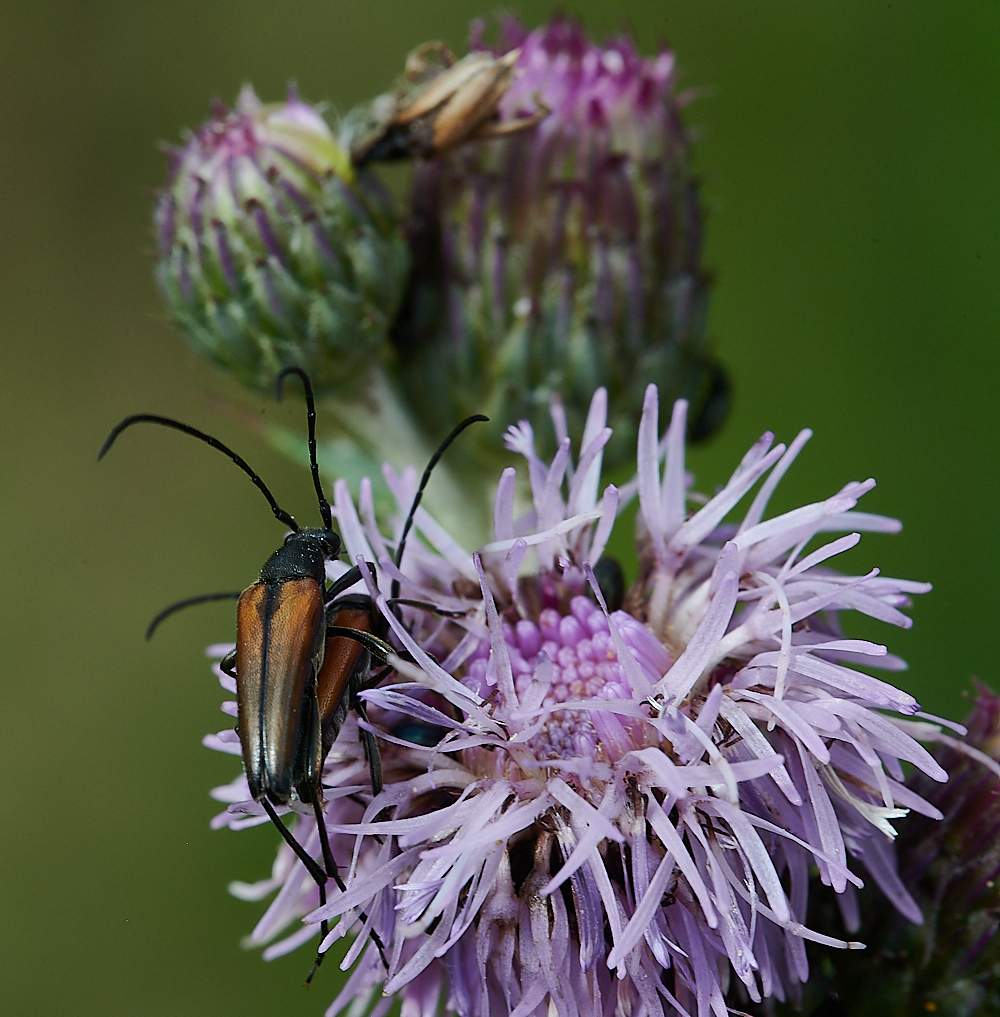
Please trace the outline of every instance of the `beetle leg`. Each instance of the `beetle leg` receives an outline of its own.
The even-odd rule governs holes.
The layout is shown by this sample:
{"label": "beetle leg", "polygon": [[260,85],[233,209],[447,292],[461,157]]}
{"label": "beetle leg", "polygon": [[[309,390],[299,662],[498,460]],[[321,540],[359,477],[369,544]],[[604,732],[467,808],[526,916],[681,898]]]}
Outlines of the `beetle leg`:
{"label": "beetle leg", "polygon": [[409,606],[421,609],[433,614],[443,617],[454,618],[464,618],[475,608],[471,608],[463,610],[447,610],[424,601],[398,597],[387,600],[387,603],[392,606],[397,605]]}
{"label": "beetle leg", "polygon": [[[326,897],[325,886],[328,877],[306,851],[280,819],[273,807],[266,797],[261,797],[261,804],[273,824],[301,862],[317,886],[321,907],[326,906]],[[321,942],[327,937],[329,930],[328,922],[324,920],[320,924]],[[324,955],[318,951],[316,960],[308,978],[311,979],[316,970],[321,963]]]}
{"label": "beetle leg", "polygon": [[238,599],[241,595],[241,591],[226,592],[207,594],[183,599],[170,605],[159,612],[152,620],[146,630],[145,638],[148,642],[162,621],[174,613],[186,607],[219,600]]}
{"label": "beetle leg", "polygon": [[[263,797],[261,803],[272,822],[278,829],[282,837],[291,848],[307,870],[317,886],[321,907],[326,905],[325,885],[327,881],[327,875],[308,854],[282,822],[269,801]],[[346,888],[339,876],[329,843],[327,830],[320,803],[316,800],[313,805],[325,862],[342,893]],[[389,967],[385,951],[384,944],[377,932],[372,928],[370,935],[379,953],[384,966],[387,971]],[[318,952],[305,984],[309,984],[322,963],[326,952]],[[329,931],[328,921],[324,920],[320,922],[321,942],[325,939]],[[362,910],[358,916],[363,923],[368,921],[367,915]]]}
{"label": "beetle leg", "polygon": [[487,120],[479,124],[467,137],[467,141],[494,139],[517,134],[529,130],[537,125],[549,115],[550,110],[536,100],[538,111],[531,116],[504,122],[500,122],[493,120]]}
{"label": "beetle leg", "polygon": [[307,805],[322,800],[322,774],[324,759],[321,725],[315,683],[311,682],[303,700],[296,756],[293,773],[298,775],[294,785],[301,801]]}
{"label": "beetle leg", "polygon": [[[322,858],[327,867],[327,871],[333,878],[342,893],[347,893],[347,888],[338,871],[333,851],[330,846],[330,836],[327,832],[327,822],[318,799],[312,802],[312,812],[316,819],[316,828],[319,832],[319,842],[322,846]],[[386,945],[372,928],[368,933],[387,971],[389,970],[389,960],[386,956]],[[318,953],[305,982],[308,986],[327,952]],[[368,916],[362,911],[357,911],[362,923],[367,922]],[[323,933],[323,939],[327,939],[327,934]]]}
{"label": "beetle leg", "polygon": [[[333,857],[321,803],[318,799],[313,802],[314,813],[320,838],[325,865],[328,873],[334,879],[342,893],[346,891],[346,887],[339,874],[338,867]],[[369,934],[379,953],[387,972],[389,967],[383,941],[376,931],[371,929]],[[317,954],[317,958],[306,980],[306,985],[310,983],[325,956],[325,952]],[[359,911],[359,918],[363,924],[368,922],[368,915],[363,911]]]}
{"label": "beetle leg", "polygon": [[219,664],[220,670],[225,674],[233,679],[237,679],[236,666],[236,650],[234,649],[224,656]]}
{"label": "beetle leg", "polygon": [[356,629],[334,625],[327,627],[327,636],[334,635],[345,636],[355,640],[367,649],[381,663],[386,663],[388,654],[397,652],[391,645],[371,633]]}
{"label": "beetle leg", "polygon": [[326,607],[342,593],[362,579],[361,572],[359,566],[355,566],[334,581],[324,594],[324,601]]}
{"label": "beetle leg", "polygon": [[439,65],[446,70],[455,64],[455,58],[446,44],[439,41],[433,41],[419,45],[407,55],[404,74],[409,81],[419,82],[431,69],[428,57],[432,55],[437,56]]}
{"label": "beetle leg", "polygon": [[[369,765],[373,797],[377,797],[383,788],[381,761],[380,753],[373,733],[365,727],[360,727],[360,736]],[[366,725],[370,724],[364,702],[352,691],[352,707]]]}
{"label": "beetle leg", "polygon": [[330,844],[322,804],[318,797],[312,803],[321,845],[324,863],[328,876],[333,878],[341,892],[346,892],[346,887],[339,874],[339,868],[334,858]]}

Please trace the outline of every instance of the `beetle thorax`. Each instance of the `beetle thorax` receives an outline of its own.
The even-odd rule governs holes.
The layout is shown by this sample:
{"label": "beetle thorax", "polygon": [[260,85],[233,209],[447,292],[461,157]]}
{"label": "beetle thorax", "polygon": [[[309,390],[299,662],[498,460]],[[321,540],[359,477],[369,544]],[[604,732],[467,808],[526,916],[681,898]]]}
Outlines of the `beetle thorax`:
{"label": "beetle thorax", "polygon": [[325,562],[336,558],[340,551],[341,543],[337,533],[328,529],[306,529],[288,535],[283,545],[271,555],[261,570],[260,581],[267,583],[278,583],[295,578],[312,578],[322,586],[325,576]]}

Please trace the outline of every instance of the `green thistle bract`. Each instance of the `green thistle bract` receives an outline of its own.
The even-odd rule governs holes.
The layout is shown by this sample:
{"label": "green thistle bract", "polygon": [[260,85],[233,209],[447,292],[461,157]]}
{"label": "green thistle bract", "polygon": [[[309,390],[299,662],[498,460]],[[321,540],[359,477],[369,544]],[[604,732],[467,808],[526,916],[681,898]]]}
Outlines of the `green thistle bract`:
{"label": "green thistle bract", "polygon": [[156,209],[159,255],[157,275],[173,317],[193,347],[254,388],[269,389],[280,369],[295,364],[307,370],[317,390],[345,395],[357,390],[378,357],[404,288],[409,258],[388,196],[371,176],[355,168],[318,111],[291,92],[284,103],[263,105],[248,85],[231,112],[222,107],[172,155],[171,172]]}

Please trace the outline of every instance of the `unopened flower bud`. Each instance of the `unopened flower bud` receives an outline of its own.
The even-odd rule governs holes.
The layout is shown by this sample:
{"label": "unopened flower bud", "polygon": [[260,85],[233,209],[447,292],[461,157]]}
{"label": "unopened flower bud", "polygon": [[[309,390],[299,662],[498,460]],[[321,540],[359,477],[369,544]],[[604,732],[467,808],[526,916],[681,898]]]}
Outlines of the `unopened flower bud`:
{"label": "unopened flower bud", "polygon": [[377,360],[405,285],[408,257],[389,199],[366,172],[355,169],[319,112],[291,91],[285,103],[263,105],[249,86],[244,88],[233,111],[222,107],[172,155],[172,168],[156,209],[159,255],[157,274],[172,316],[192,346],[254,388],[269,389],[281,368],[298,364],[308,372],[316,389],[346,394],[357,388]]}
{"label": "unopened flower bud", "polygon": [[[492,109],[463,99],[461,77],[428,122],[436,137],[442,116],[468,107],[473,140],[417,165],[408,232],[415,266],[410,291],[393,333],[412,397],[428,429],[443,434],[454,420],[476,410],[489,414],[500,431],[514,420],[528,419],[544,445],[554,446],[549,416],[550,396],[561,395],[571,436],[581,436],[591,392],[605,386],[615,435],[608,454],[613,462],[634,445],[645,385],[656,382],[664,399],[685,396],[692,404],[692,437],[706,437],[723,419],[728,390],[725,374],[705,350],[705,319],[709,277],[701,266],[701,214],[674,82],[674,56],[665,49],[653,58],[641,58],[627,37],[596,46],[576,22],[560,18],[527,35],[513,19],[503,24],[503,44],[492,54],[498,63],[512,52],[519,54],[502,92],[491,93]],[[472,51],[486,51],[475,37]]]}
{"label": "unopened flower bud", "polygon": [[[1000,810],[1000,697],[982,684],[962,738],[925,723],[912,725],[909,732],[939,743],[933,755],[950,776],[947,784],[934,781],[921,772],[911,772],[899,801],[919,814],[902,824],[895,848],[898,866],[884,842],[879,852],[884,864],[869,869],[870,879],[845,917],[862,931],[869,948],[862,953],[828,956],[826,976],[807,988],[806,1012],[857,1017],[907,1017],[911,1014],[935,1013],[942,1017],[979,1017],[1000,1011]],[[912,901],[908,919],[885,908],[880,891],[887,887],[898,887]],[[819,931],[835,933],[844,926],[829,912],[815,915]]]}

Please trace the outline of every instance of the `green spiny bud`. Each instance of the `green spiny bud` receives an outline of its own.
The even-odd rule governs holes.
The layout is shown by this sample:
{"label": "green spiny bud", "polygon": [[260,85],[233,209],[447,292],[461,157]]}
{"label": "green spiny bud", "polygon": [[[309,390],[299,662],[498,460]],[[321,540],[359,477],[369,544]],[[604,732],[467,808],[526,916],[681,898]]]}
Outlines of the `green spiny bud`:
{"label": "green spiny bud", "polygon": [[233,110],[219,109],[173,153],[169,178],[156,208],[159,255],[157,275],[172,315],[192,346],[254,388],[269,390],[278,371],[293,364],[305,368],[317,390],[346,395],[362,386],[372,365],[377,362],[405,285],[409,257],[388,197],[368,173],[355,168],[317,109],[299,100],[292,89],[285,103],[263,105],[249,86],[243,89]]}

